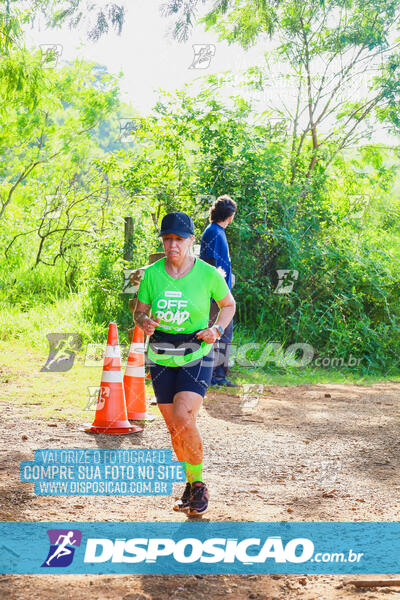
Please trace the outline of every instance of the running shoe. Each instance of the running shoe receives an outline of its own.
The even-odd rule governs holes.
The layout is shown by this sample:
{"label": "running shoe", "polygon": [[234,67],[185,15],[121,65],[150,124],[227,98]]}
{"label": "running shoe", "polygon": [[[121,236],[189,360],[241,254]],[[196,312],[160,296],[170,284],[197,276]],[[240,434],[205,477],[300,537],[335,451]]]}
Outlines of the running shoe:
{"label": "running shoe", "polygon": [[223,379],[215,380],[214,382],[212,381],[211,380],[210,387],[239,387],[238,384],[236,384],[225,378]]}
{"label": "running shoe", "polygon": [[202,482],[198,481],[193,483],[191,488],[190,503],[188,515],[191,516],[195,516],[204,514],[208,508],[209,494],[206,485]]}
{"label": "running shoe", "polygon": [[191,484],[187,481],[185,489],[181,498],[181,499],[176,501],[173,507],[174,512],[175,511],[185,511],[189,509],[190,504],[191,488]]}
{"label": "running shoe", "polygon": [[239,387],[238,384],[234,383],[227,379],[223,379],[221,383],[222,386],[231,387]]}

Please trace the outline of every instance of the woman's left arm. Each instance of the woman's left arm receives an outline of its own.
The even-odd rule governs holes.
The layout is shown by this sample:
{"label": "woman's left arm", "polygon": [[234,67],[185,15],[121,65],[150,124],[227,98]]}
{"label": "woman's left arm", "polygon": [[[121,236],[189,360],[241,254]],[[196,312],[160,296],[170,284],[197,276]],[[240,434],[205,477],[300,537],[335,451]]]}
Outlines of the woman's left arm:
{"label": "woman's left arm", "polygon": [[220,325],[224,330],[232,319],[236,311],[236,303],[230,291],[223,299],[216,302],[221,310],[214,325],[211,327],[200,331],[196,334],[199,339],[203,339],[207,343],[214,343],[220,336],[218,331],[215,326]]}
{"label": "woman's left arm", "polygon": [[216,302],[221,310],[214,325],[220,325],[224,329],[226,328],[232,319],[236,311],[236,303],[233,297],[231,292],[227,292],[229,293],[221,300]]}

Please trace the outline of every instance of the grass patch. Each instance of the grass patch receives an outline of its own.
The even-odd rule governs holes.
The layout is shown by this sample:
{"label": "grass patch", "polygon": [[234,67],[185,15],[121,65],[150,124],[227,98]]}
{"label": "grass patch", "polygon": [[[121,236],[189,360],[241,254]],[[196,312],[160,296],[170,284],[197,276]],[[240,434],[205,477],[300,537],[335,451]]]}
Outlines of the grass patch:
{"label": "grass patch", "polygon": [[[31,417],[46,420],[67,420],[83,424],[92,422],[95,414],[95,404],[89,401],[89,386],[100,386],[102,371],[102,366],[90,367],[84,365],[84,353],[78,354],[71,369],[66,372],[40,372],[47,359],[47,353],[34,349],[28,348],[21,343],[0,341],[0,351],[3,357],[3,363],[0,373],[5,385],[2,394],[2,401],[9,402],[15,405],[29,407]],[[147,398],[153,395],[151,384],[146,384]],[[148,411],[160,413],[156,407],[150,406]]]}

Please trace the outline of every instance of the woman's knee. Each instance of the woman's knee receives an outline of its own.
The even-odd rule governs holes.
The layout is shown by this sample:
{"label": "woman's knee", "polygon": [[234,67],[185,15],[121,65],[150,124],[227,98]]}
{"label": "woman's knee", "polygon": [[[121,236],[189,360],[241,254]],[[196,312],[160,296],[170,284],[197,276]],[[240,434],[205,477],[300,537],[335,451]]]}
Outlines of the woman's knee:
{"label": "woman's knee", "polygon": [[173,419],[171,424],[171,428],[174,434],[178,434],[185,431],[190,430],[196,425],[196,417],[192,409],[188,408],[190,409],[180,410],[173,415]]}

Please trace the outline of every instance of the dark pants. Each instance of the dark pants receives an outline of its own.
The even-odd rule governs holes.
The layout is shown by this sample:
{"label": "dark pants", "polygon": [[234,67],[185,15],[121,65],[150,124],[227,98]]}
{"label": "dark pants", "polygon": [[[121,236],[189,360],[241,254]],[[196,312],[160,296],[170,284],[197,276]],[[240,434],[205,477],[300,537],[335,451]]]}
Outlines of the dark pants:
{"label": "dark pants", "polygon": [[[227,377],[230,352],[233,335],[233,318],[225,329],[224,333],[219,340],[214,343],[214,365],[211,384],[219,380],[224,379]],[[219,313],[220,309],[215,301],[212,299],[210,307],[209,327],[211,327],[215,322]]]}
{"label": "dark pants", "polygon": [[174,395],[179,392],[184,391],[192,391],[204,397],[212,378],[213,364],[213,347],[208,354],[195,361],[179,367],[168,367],[162,366],[151,361],[150,364],[150,371],[152,384],[158,404],[169,404],[173,403]]}

